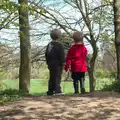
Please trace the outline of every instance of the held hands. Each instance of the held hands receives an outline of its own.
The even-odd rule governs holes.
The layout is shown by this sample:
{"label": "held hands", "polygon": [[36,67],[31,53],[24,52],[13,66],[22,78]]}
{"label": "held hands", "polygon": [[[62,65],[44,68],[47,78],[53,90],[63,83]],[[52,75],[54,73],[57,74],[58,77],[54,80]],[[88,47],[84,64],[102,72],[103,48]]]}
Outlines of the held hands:
{"label": "held hands", "polygon": [[66,65],[65,64],[64,69],[67,73],[68,69],[68,66]]}
{"label": "held hands", "polygon": [[67,73],[69,69],[71,72],[71,66],[65,65],[64,68],[64,69]]}

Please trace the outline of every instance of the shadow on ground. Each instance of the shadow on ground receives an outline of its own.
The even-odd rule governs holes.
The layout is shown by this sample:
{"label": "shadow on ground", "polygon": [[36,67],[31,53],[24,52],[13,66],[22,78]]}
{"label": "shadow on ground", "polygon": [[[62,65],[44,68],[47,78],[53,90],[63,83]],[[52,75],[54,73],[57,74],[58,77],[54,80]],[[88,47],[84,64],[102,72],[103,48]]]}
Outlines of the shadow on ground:
{"label": "shadow on ground", "polygon": [[96,93],[92,93],[83,95],[76,95],[56,96],[47,96],[35,97],[33,96],[24,98],[24,100],[8,103],[5,104],[0,106],[0,120],[120,120],[120,103],[119,94],[115,93],[103,92],[94,92]]}

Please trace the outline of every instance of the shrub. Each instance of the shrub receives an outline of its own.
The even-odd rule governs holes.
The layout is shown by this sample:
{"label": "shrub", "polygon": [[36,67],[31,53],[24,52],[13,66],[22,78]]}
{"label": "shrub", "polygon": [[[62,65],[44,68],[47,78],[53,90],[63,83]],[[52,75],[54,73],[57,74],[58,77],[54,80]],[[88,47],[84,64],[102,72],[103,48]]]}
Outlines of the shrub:
{"label": "shrub", "polygon": [[106,69],[102,69],[98,68],[97,70],[96,68],[96,75],[95,73],[96,77],[101,78],[116,78],[116,72],[117,71],[113,70],[110,71]]}
{"label": "shrub", "polygon": [[116,78],[117,74],[118,73],[114,70],[113,69],[110,73],[110,76],[108,77],[112,78]]}
{"label": "shrub", "polygon": [[5,89],[7,90],[0,91],[0,103],[4,103],[5,102],[18,100],[22,99],[23,96],[25,96],[25,93],[21,91],[19,91],[16,89]]}
{"label": "shrub", "polygon": [[5,73],[4,70],[0,69],[0,89],[1,91],[4,85],[3,80],[4,79],[5,79],[7,75],[6,71]]}
{"label": "shrub", "polygon": [[96,69],[96,75],[95,73],[96,77],[103,78],[108,77],[108,71],[107,70],[99,69],[100,68]]}
{"label": "shrub", "polygon": [[120,81],[118,80],[115,81],[111,83],[113,84],[108,85],[104,85],[103,89],[101,90],[104,91],[109,91],[120,92]]}

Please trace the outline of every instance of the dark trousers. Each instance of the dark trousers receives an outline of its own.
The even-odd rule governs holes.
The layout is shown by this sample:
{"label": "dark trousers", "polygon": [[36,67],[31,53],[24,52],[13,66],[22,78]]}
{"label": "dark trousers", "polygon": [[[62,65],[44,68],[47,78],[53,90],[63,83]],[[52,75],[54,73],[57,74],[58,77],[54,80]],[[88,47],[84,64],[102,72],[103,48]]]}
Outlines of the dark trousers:
{"label": "dark trousers", "polygon": [[61,93],[62,92],[61,89],[61,85],[60,87],[61,82],[61,78],[63,67],[57,66],[58,65],[54,65],[47,67],[49,68],[49,72],[50,76],[48,84],[48,91],[50,92]]}
{"label": "dark trousers", "polygon": [[81,93],[85,93],[84,81],[84,77],[80,77],[82,78],[79,80],[75,79],[73,80],[73,84],[75,92],[75,93],[79,93],[79,81],[80,83],[80,89]]}

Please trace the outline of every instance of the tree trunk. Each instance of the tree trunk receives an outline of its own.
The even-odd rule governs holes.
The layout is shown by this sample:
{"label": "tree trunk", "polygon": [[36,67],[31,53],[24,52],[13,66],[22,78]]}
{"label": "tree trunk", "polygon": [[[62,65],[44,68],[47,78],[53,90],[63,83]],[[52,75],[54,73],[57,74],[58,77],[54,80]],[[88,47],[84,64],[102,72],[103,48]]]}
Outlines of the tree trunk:
{"label": "tree trunk", "polygon": [[94,77],[94,66],[95,62],[91,63],[90,62],[90,66],[91,66],[88,71],[89,79],[89,84],[90,86],[89,85],[90,91],[91,92],[93,92],[95,89],[96,81]]}
{"label": "tree trunk", "polygon": [[116,50],[117,62],[117,80],[120,80],[120,44],[116,44]]}
{"label": "tree trunk", "polygon": [[117,80],[120,80],[120,0],[114,0],[114,19],[115,33],[115,45],[116,49],[117,63]]}
{"label": "tree trunk", "polygon": [[96,81],[94,77],[94,73],[95,63],[98,53],[98,49],[96,43],[96,42],[93,38],[91,44],[91,45],[93,49],[93,55],[91,59],[90,64],[88,71],[89,78],[90,92],[91,92],[95,91]]}
{"label": "tree trunk", "polygon": [[28,0],[20,0],[18,1],[20,5],[19,12],[19,16],[20,32],[20,62],[19,77],[19,89],[27,93],[29,93],[30,81],[31,65],[31,49],[30,42],[29,27],[29,23],[28,12],[27,8],[28,4]]}

